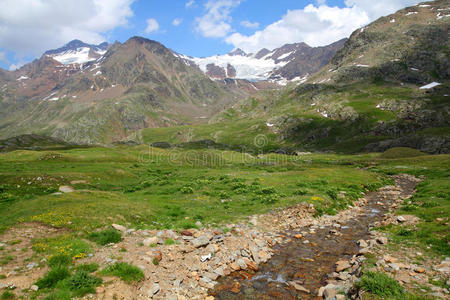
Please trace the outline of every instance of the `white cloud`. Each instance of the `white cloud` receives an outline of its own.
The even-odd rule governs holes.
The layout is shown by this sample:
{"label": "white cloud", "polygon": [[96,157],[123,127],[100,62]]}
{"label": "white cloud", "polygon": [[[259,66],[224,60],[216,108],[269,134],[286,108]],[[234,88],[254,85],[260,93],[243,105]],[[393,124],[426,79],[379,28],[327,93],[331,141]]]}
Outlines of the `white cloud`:
{"label": "white cloud", "polygon": [[240,33],[234,33],[227,36],[224,40],[236,48],[240,48],[247,52],[254,52],[264,48],[273,49],[288,43],[305,42],[311,46],[320,46],[329,44],[343,38],[347,37],[355,30],[382,16],[395,12],[403,7],[416,4],[423,1],[417,0],[345,0],[346,7],[341,8],[337,7],[330,7],[325,4],[327,0],[316,0],[318,6],[311,4],[302,9],[294,10],[289,10],[281,19],[261,30],[251,35],[244,35]]}
{"label": "white cloud", "polygon": [[18,57],[29,55],[36,56],[49,49],[59,47],[73,39],[80,39],[89,43],[98,43],[106,40],[105,35],[111,30],[119,26],[128,26],[128,18],[133,15],[130,6],[134,0],[7,0],[1,0],[1,6],[5,8],[0,10],[0,48],[4,48],[14,52]]}
{"label": "white cloud", "polygon": [[188,8],[194,5],[195,4],[195,0],[189,0],[185,5],[186,8]]}
{"label": "white cloud", "polygon": [[260,24],[257,22],[252,22],[248,20],[244,20],[246,21],[242,21],[240,24],[245,27],[254,29],[258,28]]}
{"label": "white cloud", "polygon": [[405,7],[417,4],[425,0],[376,0],[377,1],[371,0],[345,0],[345,4],[349,7],[354,6],[358,7],[364,10],[370,18],[371,20],[375,20],[377,18],[396,12],[396,11]]}
{"label": "white cloud", "polygon": [[210,0],[205,3],[206,14],[201,17],[196,18],[195,22],[196,24],[196,31],[200,33],[203,37],[210,37],[217,38],[224,37],[232,32],[232,28],[230,24],[232,17],[230,16],[231,10],[240,4],[241,0]]}
{"label": "white cloud", "polygon": [[147,26],[145,30],[146,33],[149,34],[153,32],[155,32],[159,30],[159,24],[157,20],[152,18],[150,18],[146,20],[147,24]]}
{"label": "white cloud", "polygon": [[183,21],[183,19],[181,18],[175,18],[172,23],[173,26],[179,26]]}
{"label": "white cloud", "polygon": [[14,71],[18,69],[24,65],[26,64],[26,62],[22,60],[19,60],[19,62],[12,64],[8,67],[9,72],[10,71]]}
{"label": "white cloud", "polygon": [[300,10],[290,10],[278,21],[268,26],[264,29],[256,32],[252,35],[248,36],[237,33],[232,34],[226,38],[226,42],[242,49],[247,52],[254,52],[264,48],[272,49],[288,43],[301,42],[305,42],[312,46],[317,46],[329,44],[347,36],[355,29],[365,24],[369,21],[367,14],[358,7],[347,8],[329,7],[325,5],[317,7],[311,4]]}

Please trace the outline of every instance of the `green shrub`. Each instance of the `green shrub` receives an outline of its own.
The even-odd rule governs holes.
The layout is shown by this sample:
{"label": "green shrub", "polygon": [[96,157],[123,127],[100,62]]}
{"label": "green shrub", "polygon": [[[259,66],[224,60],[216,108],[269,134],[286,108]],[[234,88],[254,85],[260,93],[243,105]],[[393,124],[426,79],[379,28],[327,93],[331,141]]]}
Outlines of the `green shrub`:
{"label": "green shrub", "polygon": [[304,190],[300,189],[295,191],[294,190],[293,195],[297,195],[302,196],[307,194],[308,192]]}
{"label": "green shrub", "polygon": [[101,275],[105,275],[116,276],[127,283],[136,282],[143,280],[145,276],[142,270],[138,268],[127,263],[121,262],[109,266],[100,272]]}
{"label": "green shrub", "polygon": [[1,296],[1,300],[11,300],[15,298],[15,295],[11,292],[7,290],[3,292]]}
{"label": "green shrub", "polygon": [[108,229],[98,232],[94,232],[89,235],[89,239],[103,246],[112,243],[117,243],[121,241],[122,240],[121,233],[116,230],[112,229]]}
{"label": "green shrub", "polygon": [[180,192],[184,194],[192,194],[194,191],[192,187],[188,186],[185,186],[180,188]]}
{"label": "green shrub", "polygon": [[75,270],[78,271],[84,271],[90,273],[92,273],[98,270],[99,266],[99,265],[95,263],[90,263],[92,264],[81,264],[75,267]]}
{"label": "green shrub", "polygon": [[95,293],[95,287],[101,284],[102,280],[89,274],[90,273],[86,271],[82,270],[78,271],[67,280],[66,285],[73,293],[74,296],[83,296],[89,293]]}
{"label": "green shrub", "polygon": [[62,254],[52,256],[48,261],[48,264],[51,268],[68,266],[72,263],[72,259],[70,256]]}
{"label": "green shrub", "polygon": [[55,287],[57,283],[69,277],[70,277],[70,273],[67,267],[63,267],[59,266],[54,268],[47,273],[43,278],[38,280],[35,284],[41,289],[46,288],[50,288]]}
{"label": "green shrub", "polygon": [[275,194],[276,192],[275,188],[273,187],[265,187],[267,188],[262,188],[259,193],[265,195]]}
{"label": "green shrub", "polygon": [[383,297],[393,297],[396,299],[405,295],[403,287],[394,279],[390,277],[384,273],[376,272],[366,272],[361,278],[360,282],[357,283],[357,287],[378,296]]}
{"label": "green shrub", "polygon": [[159,264],[159,260],[157,258],[153,258],[152,263],[156,266],[160,265]]}

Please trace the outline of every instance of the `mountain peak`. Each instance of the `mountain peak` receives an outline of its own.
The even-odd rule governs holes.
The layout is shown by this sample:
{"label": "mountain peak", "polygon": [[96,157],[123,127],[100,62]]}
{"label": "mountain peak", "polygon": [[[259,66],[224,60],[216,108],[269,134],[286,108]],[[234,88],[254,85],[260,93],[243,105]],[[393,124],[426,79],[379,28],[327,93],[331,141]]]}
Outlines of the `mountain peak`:
{"label": "mountain peak", "polygon": [[230,56],[247,56],[247,53],[242,50],[243,49],[238,48],[236,49],[235,49],[229,53],[227,54]]}
{"label": "mountain peak", "polygon": [[59,48],[56,49],[52,49],[45,52],[44,55],[51,55],[60,54],[64,52],[70,51],[74,51],[80,48],[89,48],[95,51],[105,51],[109,48],[109,43],[105,42],[102,43],[97,45],[93,44],[88,44],[80,40],[76,39],[74,39],[63,46]]}

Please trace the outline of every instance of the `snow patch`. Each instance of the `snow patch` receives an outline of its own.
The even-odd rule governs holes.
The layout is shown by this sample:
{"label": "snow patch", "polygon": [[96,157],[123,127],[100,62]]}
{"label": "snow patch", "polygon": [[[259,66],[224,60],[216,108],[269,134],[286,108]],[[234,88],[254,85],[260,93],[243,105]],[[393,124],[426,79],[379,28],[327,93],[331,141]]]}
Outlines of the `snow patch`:
{"label": "snow patch", "polygon": [[[275,61],[271,59],[257,59],[253,57],[242,56],[238,55],[232,56],[227,54],[223,55],[201,58],[187,58],[193,62],[205,73],[207,72],[207,65],[213,64],[226,70],[229,63],[236,69],[236,79],[259,80],[267,80],[273,70],[280,67],[284,66],[289,62],[281,62],[275,63]],[[179,55],[180,58],[187,59]]]}
{"label": "snow patch", "polygon": [[429,89],[440,85],[442,84],[437,82],[433,82],[429,84],[424,86],[420,87],[420,89]]}
{"label": "snow patch", "polygon": [[[70,64],[82,64],[87,62],[96,60],[95,58],[89,57],[90,48],[86,47],[80,47],[82,48],[78,48],[75,50],[71,50],[65,51],[55,55],[46,55],[65,65]],[[100,55],[102,55],[107,51],[94,51]]]}
{"label": "snow patch", "polygon": [[426,7],[430,7],[430,5],[426,4],[421,4],[423,5],[418,5],[418,7],[425,8]]}
{"label": "snow patch", "polygon": [[296,51],[292,51],[287,53],[286,53],[278,57],[277,60],[283,60],[283,59],[288,57],[293,53]]}
{"label": "snow patch", "polygon": [[266,126],[269,127],[273,127],[274,125],[274,124],[267,122],[266,121]]}
{"label": "snow patch", "polygon": [[438,13],[436,17],[437,20],[448,17],[450,17],[450,14],[445,15],[441,15],[441,13]]}
{"label": "snow patch", "polygon": [[419,69],[415,68],[409,68],[414,71],[419,71]]}
{"label": "snow patch", "polygon": [[394,19],[390,20],[390,23],[395,23],[396,21],[397,20]]}
{"label": "snow patch", "polygon": [[362,67],[367,68],[369,67],[369,65],[359,64],[355,65],[358,67]]}
{"label": "snow patch", "polygon": [[410,16],[411,15],[418,14],[418,12],[409,12],[404,15],[406,16]]}
{"label": "snow patch", "polygon": [[103,73],[101,71],[97,71],[94,75],[95,76],[101,75]]}
{"label": "snow patch", "polygon": [[25,76],[21,76],[16,80],[19,81],[29,79],[29,77]]}

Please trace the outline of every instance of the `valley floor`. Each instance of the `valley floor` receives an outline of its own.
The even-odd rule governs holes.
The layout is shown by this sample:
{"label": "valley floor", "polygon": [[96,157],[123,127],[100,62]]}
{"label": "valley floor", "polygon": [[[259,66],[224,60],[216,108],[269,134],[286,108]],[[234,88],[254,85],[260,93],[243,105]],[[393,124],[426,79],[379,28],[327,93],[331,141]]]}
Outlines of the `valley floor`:
{"label": "valley floor", "polygon": [[[294,242],[303,245],[314,246],[323,231],[330,225],[329,240],[354,232],[345,230],[345,220],[357,218],[364,210],[371,191],[379,190],[380,221],[366,226],[369,235],[356,246],[355,236],[348,239],[356,253],[330,259],[319,280],[320,284],[335,283],[320,290],[325,298],[333,293],[361,294],[365,299],[390,298],[419,299],[448,298],[450,263],[449,233],[450,195],[448,184],[450,155],[403,157],[401,149],[389,154],[340,155],[328,154],[305,154],[298,156],[264,154],[256,156],[231,151],[160,149],[145,146],[125,147],[111,148],[89,148],[54,151],[15,151],[0,155],[0,286],[4,299],[68,299],[93,294],[100,299],[130,299],[134,298],[183,299],[222,297],[218,290],[211,290],[217,283],[229,293],[246,297],[243,279],[257,276]],[[317,295],[319,286],[310,286],[306,277],[280,284],[293,295]],[[405,178],[417,185],[415,194],[401,194],[394,185],[394,174],[407,174],[396,178]],[[321,259],[303,258],[305,266]],[[226,284],[227,278],[242,278]],[[268,299],[277,298],[276,294],[267,294]]]}

